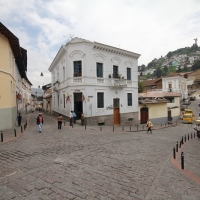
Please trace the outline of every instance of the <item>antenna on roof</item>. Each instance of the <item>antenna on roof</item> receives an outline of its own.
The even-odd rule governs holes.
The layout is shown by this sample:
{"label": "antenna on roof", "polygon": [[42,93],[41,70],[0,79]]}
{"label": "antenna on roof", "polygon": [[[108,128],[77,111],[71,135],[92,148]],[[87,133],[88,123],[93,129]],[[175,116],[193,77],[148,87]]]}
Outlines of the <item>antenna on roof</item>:
{"label": "antenna on roof", "polygon": [[67,39],[66,44],[70,42],[74,37],[74,35],[70,34],[69,38],[68,36],[67,38],[64,34],[63,37],[65,37]]}

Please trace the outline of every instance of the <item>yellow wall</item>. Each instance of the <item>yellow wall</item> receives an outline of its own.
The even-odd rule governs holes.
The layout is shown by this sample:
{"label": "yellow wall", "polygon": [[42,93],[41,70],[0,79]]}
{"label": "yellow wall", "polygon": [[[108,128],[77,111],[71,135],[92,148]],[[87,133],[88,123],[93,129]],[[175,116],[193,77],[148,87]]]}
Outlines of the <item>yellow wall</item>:
{"label": "yellow wall", "polygon": [[[164,118],[168,116],[168,112],[167,105],[166,103],[161,103],[163,104],[149,104],[145,105],[148,107],[149,112],[149,116],[148,116],[150,120],[160,118]],[[138,118],[139,116],[138,120],[140,121],[140,110],[143,106],[144,105],[139,105],[139,112],[138,110],[139,115]]]}
{"label": "yellow wall", "polygon": [[[14,56],[13,54],[8,40],[4,35],[0,34],[0,109],[3,108],[11,108],[15,106],[16,106],[16,85],[14,77],[14,69],[15,63]],[[11,81],[12,83],[12,92],[11,89]],[[9,64],[12,63],[12,65]],[[11,56],[10,54],[11,51]]]}

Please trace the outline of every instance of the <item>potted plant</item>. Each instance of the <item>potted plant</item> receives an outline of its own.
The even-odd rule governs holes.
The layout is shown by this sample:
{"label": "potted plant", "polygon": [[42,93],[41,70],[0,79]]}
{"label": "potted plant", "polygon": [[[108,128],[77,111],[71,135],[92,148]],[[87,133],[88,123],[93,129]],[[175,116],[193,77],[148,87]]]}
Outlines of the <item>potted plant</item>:
{"label": "potted plant", "polygon": [[74,77],[77,77],[78,75],[78,73],[76,72],[74,72]]}

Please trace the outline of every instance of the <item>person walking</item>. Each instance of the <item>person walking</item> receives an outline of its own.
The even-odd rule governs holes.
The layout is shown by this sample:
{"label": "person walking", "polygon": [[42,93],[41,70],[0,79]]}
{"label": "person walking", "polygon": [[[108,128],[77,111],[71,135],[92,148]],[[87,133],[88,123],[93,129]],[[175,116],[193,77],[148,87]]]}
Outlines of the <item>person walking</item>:
{"label": "person walking", "polygon": [[62,117],[60,113],[57,117],[58,125],[58,129],[61,129],[62,123],[63,118]]}
{"label": "person walking", "polygon": [[18,123],[19,128],[21,125],[21,121],[23,117],[22,116],[20,112],[19,112],[17,117]]}
{"label": "person walking", "polygon": [[72,126],[73,120],[73,111],[71,111],[70,114],[70,126]]}
{"label": "person walking", "polygon": [[151,134],[152,132],[151,127],[153,126],[152,122],[149,120],[147,120],[147,125],[146,125],[148,129],[147,130],[147,135],[149,132],[149,130]]}
{"label": "person walking", "polygon": [[197,136],[199,140],[200,138],[200,123],[198,123],[194,126],[194,130],[196,130]]}
{"label": "person walking", "polygon": [[42,130],[43,120],[42,113],[39,113],[39,114],[36,120],[37,126],[38,124],[39,131],[41,134]]}

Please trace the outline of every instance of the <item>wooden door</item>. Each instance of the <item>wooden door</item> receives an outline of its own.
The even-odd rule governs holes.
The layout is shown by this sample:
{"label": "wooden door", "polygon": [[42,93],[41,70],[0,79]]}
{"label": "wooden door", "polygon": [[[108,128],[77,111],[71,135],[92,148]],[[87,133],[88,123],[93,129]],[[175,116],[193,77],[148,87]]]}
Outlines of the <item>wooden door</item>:
{"label": "wooden door", "polygon": [[141,108],[140,111],[140,116],[141,124],[143,124],[147,122],[148,118],[148,108]]}
{"label": "wooden door", "polygon": [[120,123],[120,114],[119,103],[119,99],[113,99],[113,103],[114,107],[113,105],[114,109],[113,107],[114,113],[113,112],[114,117],[113,115],[114,121],[114,125],[119,125]]}

